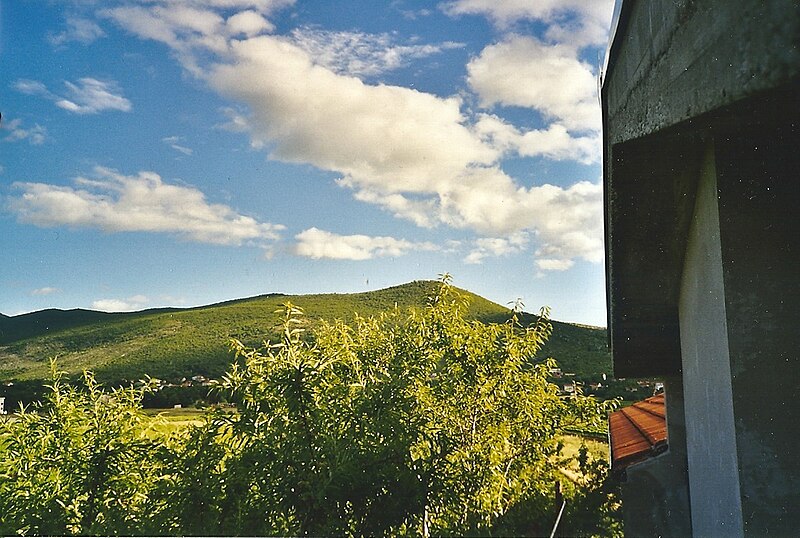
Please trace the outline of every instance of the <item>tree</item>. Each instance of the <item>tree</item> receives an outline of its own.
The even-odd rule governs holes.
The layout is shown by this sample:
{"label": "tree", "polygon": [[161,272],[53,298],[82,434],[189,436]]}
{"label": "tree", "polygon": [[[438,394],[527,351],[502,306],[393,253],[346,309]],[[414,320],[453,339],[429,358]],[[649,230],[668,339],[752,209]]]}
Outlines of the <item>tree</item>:
{"label": "tree", "polygon": [[[439,292],[421,312],[390,311],[379,317],[357,318],[353,326],[340,322],[325,323],[311,338],[303,338],[302,310],[288,303],[282,313],[283,340],[255,350],[234,342],[237,361],[223,379],[220,387],[238,408],[238,414],[216,414],[194,433],[197,442],[183,455],[199,473],[185,473],[178,487],[187,508],[200,482],[206,485],[204,513],[214,515],[191,532],[263,534],[487,534],[517,503],[526,502],[528,518],[518,532],[552,524],[553,487],[558,477],[558,432],[566,425],[603,420],[605,405],[588,398],[561,399],[546,378],[553,361],[538,361],[534,358],[551,331],[545,313],[533,327],[521,328],[515,315],[509,323],[488,325],[466,319],[467,304],[445,277]],[[182,513],[183,525],[191,524],[192,513]]]}
{"label": "tree", "polygon": [[146,531],[149,514],[153,512],[150,494],[161,478],[160,445],[151,435],[152,421],[139,414],[143,390],[117,389],[110,392],[103,391],[88,372],[84,378],[85,390],[79,390],[63,382],[63,373],[57,371],[53,361],[52,383],[44,401],[0,421],[0,534],[47,535],[87,534],[92,535],[133,534]]}
{"label": "tree", "polygon": [[[237,405],[235,413],[220,408],[208,414],[202,424],[169,437],[154,432],[152,419],[141,414],[141,401],[148,388],[105,391],[86,373],[84,391],[69,386],[57,372],[44,403],[0,423],[0,534],[302,535],[515,535],[548,533],[554,521],[555,484],[563,479],[560,433],[564,427],[589,427],[603,420],[609,405],[581,396],[563,400],[546,378],[554,362],[535,358],[552,330],[544,310],[533,327],[521,327],[516,314],[507,324],[487,324],[466,319],[467,302],[444,277],[439,291],[422,310],[393,310],[376,317],[356,317],[355,323],[328,322],[308,336],[301,308],[287,303],[281,311],[281,339],[253,350],[234,340],[235,361],[218,385],[219,394]],[[588,462],[585,452],[579,462],[585,481],[564,489],[576,501],[571,530],[593,532],[614,520],[613,495],[601,486],[602,465]],[[581,505],[592,512],[581,519]]]}

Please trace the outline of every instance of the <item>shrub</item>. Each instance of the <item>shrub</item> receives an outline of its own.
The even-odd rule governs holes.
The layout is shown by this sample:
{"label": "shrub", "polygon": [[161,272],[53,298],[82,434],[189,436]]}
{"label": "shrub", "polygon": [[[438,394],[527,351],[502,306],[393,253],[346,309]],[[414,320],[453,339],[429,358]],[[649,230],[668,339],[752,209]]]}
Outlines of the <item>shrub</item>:
{"label": "shrub", "polygon": [[[553,362],[533,360],[551,330],[545,315],[531,328],[520,327],[515,316],[508,324],[488,325],[465,319],[467,305],[445,280],[440,291],[420,313],[392,311],[378,317],[358,318],[353,326],[341,322],[325,323],[312,339],[302,338],[302,310],[288,303],[283,312],[283,340],[252,350],[234,341],[237,360],[220,384],[229,401],[237,403],[238,414],[213,414],[194,434],[194,442],[183,455],[187,472],[178,479],[181,527],[195,533],[291,534],[427,534],[446,535],[487,534],[516,505],[524,500],[527,516],[510,528],[506,517],[502,532],[519,532],[552,525],[554,483],[559,479],[557,434],[564,426],[601,421],[605,406],[590,398],[561,399],[546,377]],[[199,522],[194,503],[203,502],[203,520]],[[197,500],[198,487],[207,488]]]}
{"label": "shrub", "polygon": [[[583,396],[562,400],[546,378],[554,362],[534,359],[552,330],[544,311],[533,326],[522,328],[516,315],[507,323],[489,325],[466,319],[467,303],[444,277],[440,290],[422,310],[390,311],[376,317],[356,317],[355,323],[329,322],[305,338],[302,309],[287,303],[282,310],[281,339],[254,350],[234,340],[235,361],[219,384],[219,396],[237,405],[236,413],[220,409],[208,412],[203,423],[167,438],[155,432],[151,419],[139,413],[146,388],[102,391],[89,373],[85,375],[85,391],[69,387],[56,372],[45,402],[0,423],[0,534],[305,535],[515,535],[548,533],[555,517],[555,483],[563,480],[558,434],[566,427],[589,429],[603,421],[608,405]],[[613,493],[603,489],[604,468],[581,453],[579,464],[583,479],[564,491],[573,498],[571,532],[589,533],[614,525]]]}
{"label": "shrub", "polygon": [[44,401],[0,422],[0,534],[45,535],[71,535],[75,534],[108,535],[141,533],[153,508],[150,494],[161,478],[160,444],[147,435],[152,422],[139,413],[142,391],[119,389],[108,392],[101,390],[90,373],[85,374],[85,390],[78,390],[62,382],[63,374],[56,371],[54,363],[52,383]]}

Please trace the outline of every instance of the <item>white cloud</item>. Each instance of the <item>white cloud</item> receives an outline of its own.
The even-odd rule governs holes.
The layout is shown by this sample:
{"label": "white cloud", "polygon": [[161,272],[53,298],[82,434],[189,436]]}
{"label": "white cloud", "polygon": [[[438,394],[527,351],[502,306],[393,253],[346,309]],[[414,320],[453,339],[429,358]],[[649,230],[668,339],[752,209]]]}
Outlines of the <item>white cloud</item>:
{"label": "white cloud", "polygon": [[56,101],[56,106],[77,114],[94,114],[108,110],[114,110],[128,112],[133,108],[131,102],[122,95],[116,83],[112,81],[102,81],[88,77],[78,79],[78,84],[64,81],[68,91],[69,99],[63,98]]}
{"label": "white cloud", "polygon": [[429,243],[417,243],[390,237],[374,237],[363,235],[340,235],[315,228],[311,228],[302,232],[295,237],[298,241],[293,250],[296,255],[316,259],[366,260],[378,257],[395,257],[402,256],[412,251],[431,250],[437,250],[436,246]]}
{"label": "white cloud", "polygon": [[11,86],[16,90],[22,93],[30,95],[37,95],[47,97],[51,97],[52,95],[43,83],[34,80],[26,79],[19,79]]}
{"label": "white cloud", "polygon": [[67,17],[66,22],[66,29],[60,33],[48,35],[48,39],[51,44],[55,46],[59,46],[72,41],[79,42],[83,44],[89,44],[107,34],[94,22],[90,20],[78,17]]}
{"label": "white cloud", "polygon": [[148,297],[141,295],[137,295],[126,299],[100,299],[92,302],[91,309],[107,312],[129,312],[144,309],[149,301]]}
{"label": "white cloud", "polygon": [[395,45],[396,38],[388,33],[376,34],[369,34],[361,32],[329,31],[307,27],[303,27],[291,31],[292,41],[308,53],[314,62],[340,74],[359,76],[373,76],[405,66],[412,60],[422,58],[440,53],[445,50],[463,47],[463,44],[452,42],[422,45]]}
{"label": "white cloud", "polygon": [[474,247],[463,261],[468,264],[481,264],[486,257],[501,257],[519,253],[523,251],[529,242],[529,235],[525,232],[517,232],[507,237],[497,238],[480,238],[475,241]]}
{"label": "white cloud", "polygon": [[599,162],[601,157],[600,151],[601,143],[599,133],[588,136],[572,136],[563,125],[555,123],[544,129],[539,129],[523,132],[495,115],[481,114],[475,125],[476,132],[486,141],[504,152],[513,153],[523,157],[535,157],[540,156],[555,160],[571,160],[586,164]]}
{"label": "white cloud", "polygon": [[270,13],[294,4],[296,0],[162,0],[162,3],[168,3],[177,4],[181,3],[200,8],[216,8],[238,10],[245,10],[252,9],[264,14]]}
{"label": "white cloud", "polygon": [[35,123],[33,127],[27,128],[23,127],[21,119],[17,118],[12,120],[6,121],[0,124],[0,128],[9,132],[2,140],[6,142],[13,142],[26,140],[30,145],[42,145],[47,139],[47,129]]}
{"label": "white cloud", "polygon": [[89,77],[78,79],[77,84],[67,81],[63,82],[67,89],[67,96],[59,96],[53,93],[41,82],[27,79],[19,79],[13,84],[13,88],[22,93],[42,97],[54,101],[57,106],[72,113],[81,114],[94,114],[109,110],[128,112],[132,110],[132,103],[122,95],[117,83],[110,80],[104,81]]}
{"label": "white cloud", "polygon": [[[169,18],[162,10],[190,4],[179,2],[105,11],[105,15],[141,37],[166,42],[184,68],[237,105],[222,111],[230,119],[222,128],[248,133],[252,147],[265,149],[273,159],[306,164],[341,174],[340,185],[351,190],[357,200],[378,205],[393,215],[427,227],[441,225],[470,229],[489,238],[526,231],[546,259],[563,260],[579,257],[594,261],[602,257],[602,201],[600,185],[583,182],[564,188],[551,185],[523,187],[501,169],[500,160],[507,154],[596,162],[598,154],[599,105],[595,99],[592,69],[578,60],[577,49],[514,36],[487,48],[469,64],[469,82],[485,107],[500,104],[535,108],[550,122],[543,128],[524,132],[492,115],[478,114],[476,122],[462,112],[463,104],[459,97],[442,97],[398,86],[365,83],[352,73],[379,70],[393,64],[379,53],[395,46],[390,40],[379,47],[382,36],[300,31],[291,36],[265,35],[231,40],[227,20],[207,17],[191,26],[174,12]],[[349,40],[363,46],[365,52],[346,53],[338,43]],[[318,50],[324,42],[336,43],[332,51]],[[552,23],[561,21],[559,9],[553,8]],[[309,238],[328,233],[316,230]],[[365,257],[363,248],[350,247]]]}
{"label": "white cloud", "polygon": [[562,42],[571,42],[574,46],[601,45],[605,43],[613,11],[614,0],[454,0],[445,2],[440,5],[444,12],[452,16],[469,15],[484,15],[504,30],[521,20],[534,20],[543,22],[548,25],[547,38]]}
{"label": "white cloud", "polygon": [[193,149],[184,146],[177,143],[180,142],[184,139],[181,137],[175,136],[163,137],[161,141],[168,145],[173,149],[185,155],[189,156],[193,154]]}
{"label": "white cloud", "polygon": [[570,269],[574,265],[574,261],[571,259],[554,259],[542,258],[535,261],[536,266],[542,271],[564,271]]}
{"label": "white cloud", "polygon": [[223,107],[220,111],[223,115],[227,117],[228,121],[222,124],[219,124],[214,127],[230,131],[232,132],[243,133],[251,132],[252,130],[249,122],[242,111],[229,107]]}
{"label": "white cloud", "polygon": [[[254,143],[271,148],[272,156],[286,161],[309,163],[323,169],[338,171],[345,176],[338,183],[353,190],[357,199],[384,207],[394,215],[427,227],[440,223],[459,228],[468,228],[490,235],[533,229],[544,246],[555,244],[563,252],[565,245],[549,228],[565,229],[570,227],[546,222],[551,217],[561,223],[572,222],[571,232],[587,237],[587,242],[601,247],[602,209],[599,186],[589,196],[597,204],[590,220],[585,217],[587,192],[582,183],[566,189],[548,185],[530,188],[521,187],[494,164],[505,150],[481,139],[481,134],[467,124],[456,98],[446,99],[404,88],[368,85],[353,77],[338,75],[312,62],[307,53],[288,41],[270,35],[233,44],[234,56],[230,62],[218,64],[211,70],[209,81],[218,91],[250,106],[250,116],[238,124],[249,129]],[[559,135],[557,127],[550,133],[521,139],[516,150],[521,152],[561,155],[576,144],[582,158],[590,160],[584,141],[556,144],[549,140]],[[594,255],[593,249],[582,248],[575,255]],[[544,151],[534,149],[545,142],[551,143]]]}
{"label": "white cloud", "polygon": [[264,244],[278,239],[283,226],[259,222],[253,218],[238,214],[228,206],[209,203],[202,192],[191,186],[165,184],[159,175],[152,172],[141,172],[135,176],[125,176],[107,168],[97,167],[95,171],[96,179],[77,178],[75,188],[38,183],[15,183],[13,187],[22,191],[22,195],[9,198],[8,205],[19,221],[42,227],[68,226],[74,228],[94,228],[108,233],[125,232],[146,232],[169,233],[190,241],[222,245],[240,245],[246,243]]}
{"label": "white cloud", "polygon": [[273,157],[286,161],[310,163],[320,168],[339,171],[361,185],[392,185],[394,190],[424,190],[440,181],[445,181],[472,165],[489,164],[497,158],[497,152],[479,140],[466,125],[457,98],[442,98],[402,87],[382,85],[368,85],[354,77],[342,76],[313,63],[308,53],[286,40],[270,36],[263,36],[234,44],[231,62],[217,64],[210,69],[209,82],[218,91],[248,105],[251,112],[248,122],[254,139],[271,144]]}
{"label": "white cloud", "polygon": [[543,114],[547,119],[561,124],[571,131],[599,131],[601,123],[600,108],[597,98],[596,82],[591,66],[580,61],[572,48],[561,45],[547,45],[531,37],[513,36],[505,41],[485,48],[480,55],[468,64],[468,83],[479,96],[483,107],[498,104],[532,108]]}
{"label": "white cloud", "polygon": [[274,30],[274,26],[260,14],[251,10],[235,13],[226,20],[226,24],[229,35],[234,36],[243,35],[247,37],[251,37],[264,32],[269,32]]}
{"label": "white cloud", "polygon": [[42,288],[35,289],[31,291],[31,294],[35,296],[45,296],[54,294],[60,292],[61,290],[57,288],[53,287],[44,287]]}
{"label": "white cloud", "polygon": [[407,20],[415,20],[426,17],[432,15],[433,11],[429,9],[423,8],[424,9],[412,10],[408,10],[398,9],[399,13]]}
{"label": "white cloud", "polygon": [[190,148],[176,144],[172,144],[171,147],[177,151],[184,154],[185,155],[189,156],[193,154],[193,150]]}

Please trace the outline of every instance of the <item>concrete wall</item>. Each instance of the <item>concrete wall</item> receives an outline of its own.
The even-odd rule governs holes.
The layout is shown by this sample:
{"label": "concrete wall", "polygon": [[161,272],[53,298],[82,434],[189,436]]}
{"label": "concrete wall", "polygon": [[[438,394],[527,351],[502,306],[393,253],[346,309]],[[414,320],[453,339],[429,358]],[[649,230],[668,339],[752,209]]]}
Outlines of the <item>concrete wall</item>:
{"label": "concrete wall", "polygon": [[[795,0],[641,0],[623,2],[618,34],[614,39],[603,84],[605,200],[609,323],[616,373],[628,376],[675,375],[682,379],[692,534],[699,536],[796,536],[800,527],[800,427],[800,245],[800,3]],[[632,535],[648,535],[667,515],[665,508],[675,482],[663,473],[679,464],[671,447],[669,454],[631,469],[626,501],[626,528]],[[677,441],[672,423],[680,417],[670,409],[670,444]],[[672,534],[673,515],[659,534]],[[630,513],[639,514],[639,522],[628,523]]]}
{"label": "concrete wall", "polygon": [[707,153],[698,181],[693,218],[687,242],[679,305],[688,469],[693,531],[697,536],[795,536],[800,522],[800,466],[797,455],[800,436],[795,419],[800,412],[797,388],[800,384],[800,222],[800,182],[796,179],[800,165],[797,123],[788,117],[785,125],[754,126],[744,134],[719,132]]}
{"label": "concrete wall", "polygon": [[742,536],[742,510],[740,496],[728,336],[719,224],[717,185],[713,149],[709,146],[702,168],[695,199],[695,208],[687,243],[679,303],[688,468],[693,531],[699,536]]}
{"label": "concrete wall", "polygon": [[622,496],[624,516],[624,531],[627,536],[642,537],[685,537],[691,535],[688,480],[687,475],[683,393],[680,378],[665,379],[665,384],[668,430],[668,451],[657,457],[629,467],[626,472],[626,480],[622,487]]}
{"label": "concrete wall", "polygon": [[800,140],[798,122],[791,119],[791,111],[787,111],[786,125],[750,130],[746,136],[722,138],[717,145],[717,158],[722,265],[725,288],[725,302],[742,510],[745,534],[755,536],[797,536],[800,523],[800,433],[797,421],[800,416],[800,251]]}
{"label": "concrete wall", "polygon": [[604,101],[607,123],[607,135],[611,144],[648,135],[767,90],[781,86],[800,74],[800,5],[794,0],[668,0],[632,1],[623,2],[623,15],[604,82]]}

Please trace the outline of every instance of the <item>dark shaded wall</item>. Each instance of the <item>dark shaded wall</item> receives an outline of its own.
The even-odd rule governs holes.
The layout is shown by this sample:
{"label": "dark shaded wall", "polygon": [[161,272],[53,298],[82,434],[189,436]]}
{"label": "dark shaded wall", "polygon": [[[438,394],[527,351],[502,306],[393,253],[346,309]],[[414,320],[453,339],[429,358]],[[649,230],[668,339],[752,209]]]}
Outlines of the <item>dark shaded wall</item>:
{"label": "dark shaded wall", "polygon": [[691,529],[684,415],[683,387],[679,378],[665,379],[666,411],[668,426],[668,451],[657,457],[629,467],[626,471],[626,480],[622,488],[622,495],[625,535],[637,537],[672,537],[681,538],[691,535]]}
{"label": "dark shaded wall", "polygon": [[[666,376],[680,380],[684,410],[691,532],[699,536],[796,536],[800,525],[800,477],[796,417],[800,416],[800,228],[800,2],[789,0],[755,2],[748,0],[628,0],[623,3],[618,30],[611,47],[602,88],[604,123],[604,164],[609,327],[616,376],[632,377]],[[643,524],[661,525],[670,482],[661,475],[673,462],[658,458],[630,474],[627,498]]]}
{"label": "dark shaded wall", "polygon": [[724,138],[717,143],[720,230],[732,382],[741,497],[745,534],[755,536],[796,536],[800,527],[800,430],[797,425],[800,409],[800,247],[800,149],[796,120],[788,110],[785,125],[750,132],[747,136]]}

